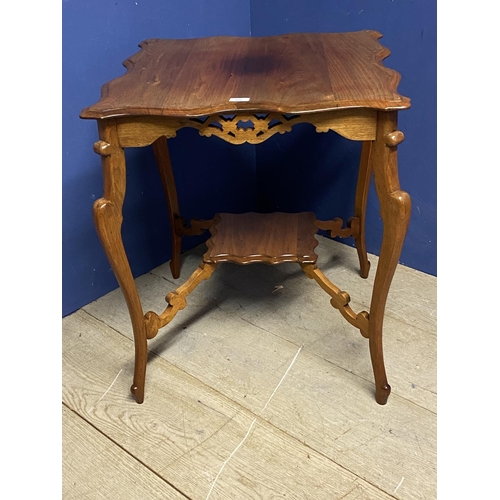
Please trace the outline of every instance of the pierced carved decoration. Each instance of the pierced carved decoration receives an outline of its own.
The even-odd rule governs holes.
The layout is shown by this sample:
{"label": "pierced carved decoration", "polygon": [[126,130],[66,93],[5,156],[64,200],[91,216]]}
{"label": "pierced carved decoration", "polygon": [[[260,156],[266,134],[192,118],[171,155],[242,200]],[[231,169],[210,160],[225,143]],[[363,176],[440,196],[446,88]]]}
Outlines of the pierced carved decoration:
{"label": "pierced carved decoration", "polygon": [[176,136],[178,130],[184,127],[189,127],[197,129],[201,135],[206,137],[215,136],[233,144],[241,144],[245,143],[258,144],[263,142],[277,133],[289,132],[296,123],[308,123],[314,126],[317,132],[323,132],[334,131],[344,137],[352,140],[371,141],[375,139],[376,131],[376,110],[370,109],[340,109],[318,113],[292,114],[260,111],[252,112],[220,113],[197,117],[173,117],[145,116],[121,118],[116,118],[119,134],[121,147],[141,147],[151,144],[160,137],[172,138]]}
{"label": "pierced carved decoration", "polygon": [[217,266],[213,264],[202,263],[194,272],[186,282],[174,291],[167,294],[165,299],[168,303],[167,308],[159,315],[149,310],[144,316],[147,339],[151,339],[155,337],[160,329],[165,326],[174,318],[178,311],[183,309],[187,306],[186,297],[203,281],[210,277]]}
{"label": "pierced carved decoration", "polygon": [[324,230],[329,232],[329,236],[333,238],[338,237],[342,238],[351,237],[356,238],[359,233],[359,217],[351,217],[348,221],[346,227],[342,227],[343,225],[343,220],[340,218],[335,218],[329,221],[324,221],[316,220],[315,224],[318,229]]}
{"label": "pierced carved decoration", "polygon": [[308,264],[301,264],[302,269],[309,278],[313,279],[319,284],[322,289],[332,297],[330,302],[333,307],[339,310],[342,315],[350,324],[359,329],[363,337],[368,338],[369,313],[365,311],[356,314],[349,305],[350,297],[348,293],[339,289],[314,265]]}
{"label": "pierced carved decoration", "polygon": [[293,121],[298,119],[301,115],[294,115],[274,113],[252,114],[243,114],[239,113],[230,115],[224,114],[213,114],[206,117],[194,118],[190,118],[186,126],[197,128],[201,136],[210,137],[214,135],[223,139],[233,144],[241,144],[246,142],[252,144],[258,144],[264,141],[276,133],[282,134],[291,131]]}
{"label": "pierced carved decoration", "polygon": [[178,216],[175,220],[175,231],[178,236],[190,236],[201,235],[205,231],[209,229],[216,223],[215,219],[206,220],[192,219],[189,222],[184,219]]}

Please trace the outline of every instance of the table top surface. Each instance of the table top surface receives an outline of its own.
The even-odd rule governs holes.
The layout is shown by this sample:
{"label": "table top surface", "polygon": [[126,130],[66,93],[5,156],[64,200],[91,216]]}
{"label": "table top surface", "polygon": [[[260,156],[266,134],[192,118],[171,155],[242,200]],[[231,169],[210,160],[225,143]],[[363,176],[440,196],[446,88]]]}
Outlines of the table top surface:
{"label": "table top surface", "polygon": [[346,33],[300,33],[268,37],[215,37],[192,39],[150,39],[140,43],[141,50],[123,63],[127,70],[125,74],[107,83],[102,87],[100,101],[82,111],[80,117],[97,119],[121,116],[201,116],[216,113],[244,111],[291,113],[310,113],[337,109],[364,108],[387,110],[405,109],[410,107],[410,100],[396,92],[400,77],[399,73],[382,65],[381,61],[391,53],[377,41],[382,35],[374,30]]}

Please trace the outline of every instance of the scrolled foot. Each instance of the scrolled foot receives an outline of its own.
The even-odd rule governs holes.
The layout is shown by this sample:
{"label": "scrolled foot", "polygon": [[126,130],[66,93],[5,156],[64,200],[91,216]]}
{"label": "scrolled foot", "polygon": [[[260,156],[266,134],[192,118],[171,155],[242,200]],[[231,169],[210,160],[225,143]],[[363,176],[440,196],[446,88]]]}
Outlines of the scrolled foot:
{"label": "scrolled foot", "polygon": [[379,405],[384,405],[386,404],[391,391],[391,389],[390,385],[386,383],[385,385],[376,387],[376,393],[375,397],[376,401]]}
{"label": "scrolled foot", "polygon": [[137,385],[132,385],[130,390],[135,399],[138,404],[142,404],[144,400],[144,387],[139,388]]}

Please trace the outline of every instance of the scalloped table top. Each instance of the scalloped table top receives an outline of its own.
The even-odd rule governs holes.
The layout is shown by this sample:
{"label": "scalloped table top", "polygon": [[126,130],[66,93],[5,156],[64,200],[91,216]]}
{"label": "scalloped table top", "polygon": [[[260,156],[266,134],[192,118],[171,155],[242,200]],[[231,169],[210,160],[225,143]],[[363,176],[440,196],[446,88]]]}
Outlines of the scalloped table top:
{"label": "scalloped table top", "polygon": [[100,101],[82,111],[81,118],[97,119],[121,116],[170,116],[174,117],[201,116],[215,113],[245,111],[260,111],[286,113],[308,113],[346,108],[367,108],[385,110],[397,110],[410,108],[410,100],[396,92],[400,77],[399,73],[382,65],[381,61],[391,53],[377,41],[382,35],[374,30],[347,33],[300,33],[267,37],[229,37],[223,36],[193,39],[150,39],[140,43],[141,50],[123,63],[127,70],[125,74],[107,83],[102,87]]}

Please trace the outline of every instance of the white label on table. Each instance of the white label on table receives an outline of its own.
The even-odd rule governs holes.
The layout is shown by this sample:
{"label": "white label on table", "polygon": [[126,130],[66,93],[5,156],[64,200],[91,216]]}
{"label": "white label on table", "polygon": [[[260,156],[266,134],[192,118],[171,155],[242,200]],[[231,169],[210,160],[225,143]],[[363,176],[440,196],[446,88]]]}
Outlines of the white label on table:
{"label": "white label on table", "polygon": [[229,99],[229,102],[248,102],[250,99],[250,97],[233,97]]}

